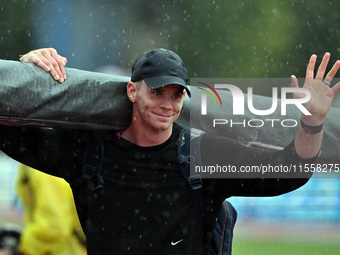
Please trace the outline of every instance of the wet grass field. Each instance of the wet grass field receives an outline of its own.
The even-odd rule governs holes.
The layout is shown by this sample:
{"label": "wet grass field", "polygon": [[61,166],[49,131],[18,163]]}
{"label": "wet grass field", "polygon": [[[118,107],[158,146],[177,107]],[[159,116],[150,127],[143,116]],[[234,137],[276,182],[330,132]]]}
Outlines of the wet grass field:
{"label": "wet grass field", "polygon": [[280,255],[336,255],[340,254],[340,244],[329,244],[314,242],[309,242],[277,241],[252,240],[246,239],[234,240],[233,255],[273,255],[271,254]]}
{"label": "wet grass field", "polygon": [[336,255],[340,254],[340,226],[334,225],[303,226],[301,225],[287,224],[283,226],[271,226],[263,224],[252,224],[247,226],[243,225],[236,227],[234,234],[233,249],[232,255],[316,255]]}

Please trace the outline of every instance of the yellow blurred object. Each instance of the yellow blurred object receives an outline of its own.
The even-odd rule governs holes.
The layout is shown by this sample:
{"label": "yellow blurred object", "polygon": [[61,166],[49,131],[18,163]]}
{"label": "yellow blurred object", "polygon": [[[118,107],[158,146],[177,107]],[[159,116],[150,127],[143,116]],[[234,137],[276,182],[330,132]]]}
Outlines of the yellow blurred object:
{"label": "yellow blurred object", "polygon": [[17,191],[24,206],[24,226],[20,242],[20,251],[25,254],[44,255],[42,254],[57,255],[81,255],[86,254],[85,236],[80,225],[75,206],[72,193],[68,183],[62,179],[41,172],[21,164],[19,171],[17,183]]}

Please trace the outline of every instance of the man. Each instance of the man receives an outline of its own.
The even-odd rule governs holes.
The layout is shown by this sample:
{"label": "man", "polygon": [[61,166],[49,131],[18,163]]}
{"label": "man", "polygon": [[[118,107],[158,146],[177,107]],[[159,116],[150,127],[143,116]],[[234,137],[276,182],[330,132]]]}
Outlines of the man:
{"label": "man", "polygon": [[[6,154],[23,163],[40,170],[63,178],[71,184],[78,213],[88,241],[88,254],[197,254],[198,248],[196,243],[194,208],[189,185],[182,175],[177,158],[177,143],[181,127],[174,123],[180,113],[185,94],[191,95],[187,83],[187,71],[178,55],[171,51],[162,49],[156,49],[145,53],[133,64],[131,81],[127,86],[127,94],[133,104],[132,123],[124,130],[97,132],[103,136],[104,155],[101,175],[104,179],[104,188],[94,189],[96,184],[86,181],[82,176],[82,166],[83,156],[92,134],[87,131],[34,128],[0,127],[0,147]],[[332,80],[340,66],[338,60],[323,80],[330,54],[326,52],[314,80],[315,54],[311,57],[307,69],[305,88],[311,92],[311,99],[305,106],[313,115],[302,117],[302,124],[293,142],[280,152],[266,152],[248,149],[229,139],[204,135],[201,142],[202,161],[204,165],[216,164],[241,166],[242,164],[257,165],[270,163],[273,165],[311,163],[318,154],[322,140],[322,123],[331,105],[334,95],[340,88],[340,83],[331,88],[327,84]],[[210,234],[219,208],[224,199],[233,195],[252,196],[269,196],[282,194],[293,190],[305,184],[308,179],[205,179],[203,187],[204,214],[203,219],[204,250],[208,250]],[[48,49],[23,55],[22,61],[29,59],[49,71],[60,83],[66,78],[63,68],[66,61],[53,50]],[[217,153],[214,159],[203,156],[212,151]],[[292,86],[297,87],[296,77],[292,77]]]}

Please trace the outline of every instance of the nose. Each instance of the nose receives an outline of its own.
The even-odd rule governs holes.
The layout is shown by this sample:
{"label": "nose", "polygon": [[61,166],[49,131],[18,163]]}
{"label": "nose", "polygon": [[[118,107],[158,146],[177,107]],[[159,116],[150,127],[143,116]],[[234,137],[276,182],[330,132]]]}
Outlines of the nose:
{"label": "nose", "polygon": [[163,98],[161,105],[161,108],[165,109],[170,110],[173,108],[171,100],[171,97],[170,99],[168,98]]}

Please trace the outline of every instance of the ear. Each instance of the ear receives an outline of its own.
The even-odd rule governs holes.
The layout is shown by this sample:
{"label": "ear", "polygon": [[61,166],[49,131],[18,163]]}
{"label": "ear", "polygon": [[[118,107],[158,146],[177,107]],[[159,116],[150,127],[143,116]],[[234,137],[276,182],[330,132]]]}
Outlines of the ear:
{"label": "ear", "polygon": [[187,91],[186,90],[185,88],[183,91],[183,99],[184,99]]}
{"label": "ear", "polygon": [[133,103],[136,101],[137,87],[136,83],[130,81],[127,85],[127,95],[130,101]]}

